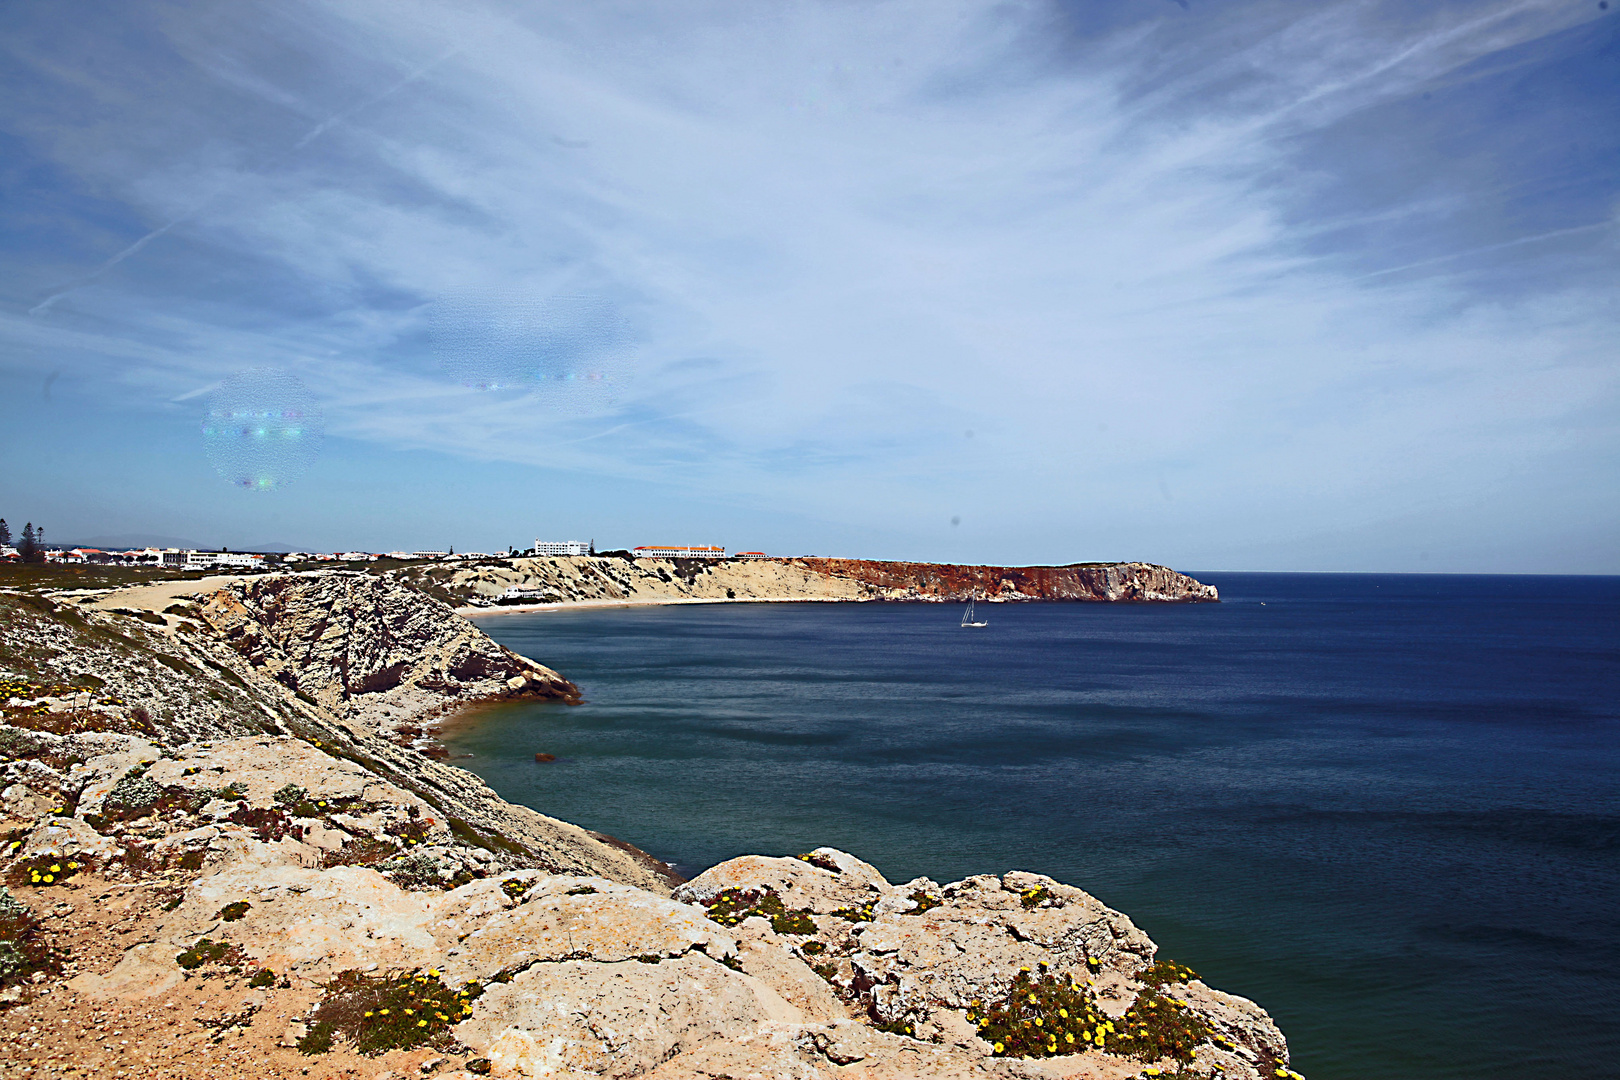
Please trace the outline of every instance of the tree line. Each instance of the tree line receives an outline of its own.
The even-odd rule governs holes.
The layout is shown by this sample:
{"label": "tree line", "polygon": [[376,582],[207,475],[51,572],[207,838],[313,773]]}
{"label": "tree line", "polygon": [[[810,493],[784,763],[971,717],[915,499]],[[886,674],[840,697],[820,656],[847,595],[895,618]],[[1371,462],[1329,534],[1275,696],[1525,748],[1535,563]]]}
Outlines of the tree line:
{"label": "tree line", "polygon": [[[30,522],[25,524],[22,534],[15,545],[21,560],[26,563],[39,563],[44,561],[45,551],[43,544],[43,525],[37,529]],[[5,519],[0,519],[0,547],[11,547],[14,541],[9,527]]]}

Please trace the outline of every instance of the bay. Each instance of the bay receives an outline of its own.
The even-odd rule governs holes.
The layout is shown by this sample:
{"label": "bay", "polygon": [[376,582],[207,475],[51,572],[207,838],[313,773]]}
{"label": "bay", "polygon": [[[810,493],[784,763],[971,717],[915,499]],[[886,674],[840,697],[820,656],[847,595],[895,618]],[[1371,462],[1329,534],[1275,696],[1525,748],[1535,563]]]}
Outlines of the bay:
{"label": "bay", "polygon": [[962,630],[956,606],[920,604],[727,604],[506,614],[479,620],[498,641],[561,671],[584,689],[584,705],[504,705],[446,732],[451,751],[509,800],[628,840],[692,873],[740,853],[791,854],[830,844],[873,862],[892,880],[1030,869],[1079,886],[1133,917],[1173,959],[1192,965],[1210,984],[1261,1001],[1289,1037],[1296,1067],[1314,1080],[1450,1077],[1484,1080],[1620,1072],[1620,1026],[1612,1021],[1620,961],[1620,578],[1199,574],[1222,589],[1221,605],[987,605],[988,628]]}

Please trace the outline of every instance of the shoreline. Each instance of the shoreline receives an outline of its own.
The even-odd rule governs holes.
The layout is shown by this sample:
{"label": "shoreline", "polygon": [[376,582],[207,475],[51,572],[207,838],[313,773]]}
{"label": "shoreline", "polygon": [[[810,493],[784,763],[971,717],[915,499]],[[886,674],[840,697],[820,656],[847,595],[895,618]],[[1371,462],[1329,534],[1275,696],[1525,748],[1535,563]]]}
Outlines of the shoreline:
{"label": "shoreline", "polygon": [[702,598],[683,597],[612,600],[593,600],[561,601],[522,605],[503,605],[492,607],[458,607],[453,609],[454,613],[468,619],[486,615],[513,614],[562,611],[571,609],[712,604],[761,603],[864,603],[872,601],[846,597],[724,597]]}

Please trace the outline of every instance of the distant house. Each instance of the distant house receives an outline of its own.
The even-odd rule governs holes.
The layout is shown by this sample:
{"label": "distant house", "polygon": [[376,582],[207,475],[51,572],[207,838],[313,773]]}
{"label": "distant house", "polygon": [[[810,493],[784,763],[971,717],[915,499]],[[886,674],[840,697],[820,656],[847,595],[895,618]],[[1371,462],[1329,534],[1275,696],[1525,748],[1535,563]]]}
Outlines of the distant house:
{"label": "distant house", "polygon": [[440,559],[445,558],[449,555],[449,551],[427,550],[417,550],[412,553],[411,557],[417,559]]}
{"label": "distant house", "polygon": [[655,559],[725,559],[725,548],[721,546],[654,546],[639,546],[632,550],[633,557]]}
{"label": "distant house", "polygon": [[536,539],[534,546],[534,556],[584,556],[589,554],[590,547],[589,543],[572,541],[566,542],[549,542]]}
{"label": "distant house", "polygon": [[378,556],[365,552],[346,552],[339,556],[343,561],[370,561],[376,559]]}
{"label": "distant house", "polygon": [[735,559],[743,560],[764,559],[771,557],[762,552],[753,551],[751,552],[740,552],[734,553],[731,557]]}

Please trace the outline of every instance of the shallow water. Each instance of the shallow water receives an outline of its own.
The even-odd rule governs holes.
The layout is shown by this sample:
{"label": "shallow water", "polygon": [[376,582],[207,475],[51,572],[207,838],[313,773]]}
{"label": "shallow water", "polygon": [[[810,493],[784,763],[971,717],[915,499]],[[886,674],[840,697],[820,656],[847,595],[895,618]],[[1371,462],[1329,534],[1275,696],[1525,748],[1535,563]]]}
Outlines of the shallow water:
{"label": "shallow water", "polygon": [[1296,1068],[1317,1080],[1620,1075],[1620,1027],[1612,1015],[1620,974],[1620,578],[1207,574],[1226,602],[1199,606],[995,605],[986,630],[960,630],[954,605],[775,604],[615,609],[497,616],[480,623],[501,642],[559,669],[585,689],[585,705],[497,708],[449,734],[452,751],[509,799],[636,843],[691,873],[742,852],[796,853],[825,843],[857,853],[896,880],[1029,868],[1080,886],[1134,917],[1170,957],[1192,965],[1210,984],[1260,1000],[1288,1034]]}

